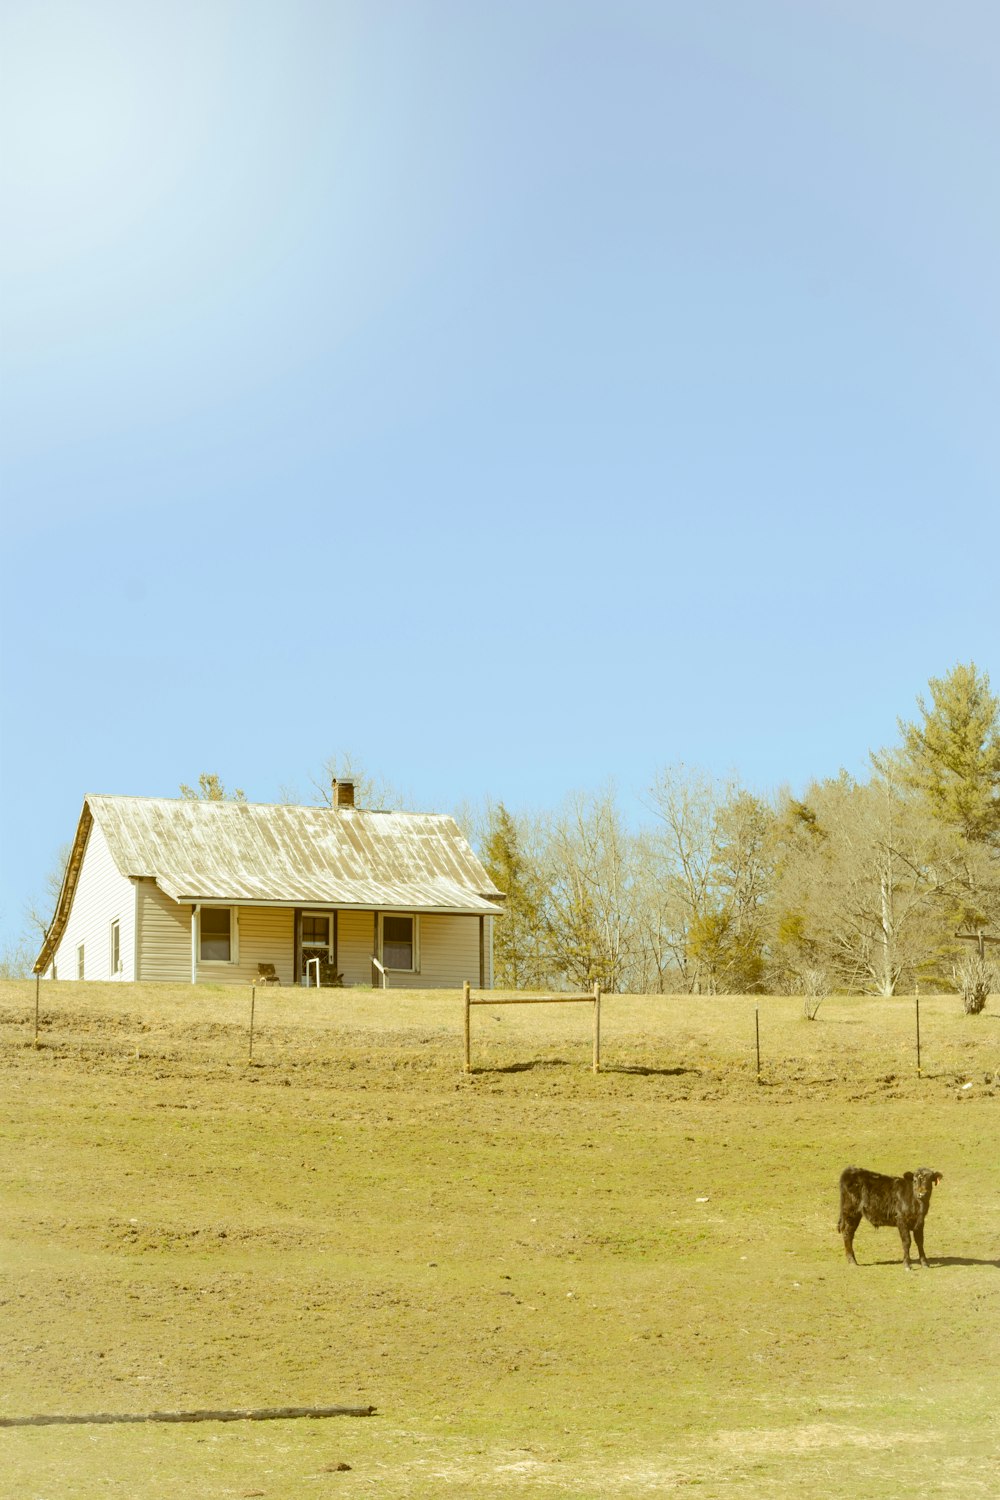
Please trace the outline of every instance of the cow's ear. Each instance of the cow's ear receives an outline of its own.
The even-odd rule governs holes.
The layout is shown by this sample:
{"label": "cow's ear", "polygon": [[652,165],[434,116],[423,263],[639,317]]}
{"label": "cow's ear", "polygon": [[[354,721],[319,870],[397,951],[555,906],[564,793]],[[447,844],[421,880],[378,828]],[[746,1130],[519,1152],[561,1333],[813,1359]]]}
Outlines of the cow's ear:
{"label": "cow's ear", "polygon": [[935,1184],[936,1184],[942,1180],[943,1174],[939,1172],[935,1172],[933,1175],[933,1180]]}
{"label": "cow's ear", "polygon": [[914,1175],[912,1171],[906,1171],[903,1175],[903,1180],[906,1181],[912,1182]]}

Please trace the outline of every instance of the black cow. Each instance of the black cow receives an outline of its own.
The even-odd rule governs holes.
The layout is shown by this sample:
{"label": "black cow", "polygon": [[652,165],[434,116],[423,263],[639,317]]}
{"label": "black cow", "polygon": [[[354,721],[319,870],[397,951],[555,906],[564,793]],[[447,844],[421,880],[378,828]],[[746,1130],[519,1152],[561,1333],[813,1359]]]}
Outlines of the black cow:
{"label": "black cow", "polygon": [[892,1177],[856,1167],[847,1167],[840,1177],[840,1214],[837,1227],[842,1234],[847,1258],[851,1264],[857,1264],[853,1248],[854,1235],[863,1216],[875,1227],[896,1226],[901,1237],[905,1267],[910,1270],[910,1239],[912,1231],[923,1267],[929,1266],[924,1251],[923,1229],[934,1185],[941,1180],[942,1173],[923,1167],[899,1177]]}

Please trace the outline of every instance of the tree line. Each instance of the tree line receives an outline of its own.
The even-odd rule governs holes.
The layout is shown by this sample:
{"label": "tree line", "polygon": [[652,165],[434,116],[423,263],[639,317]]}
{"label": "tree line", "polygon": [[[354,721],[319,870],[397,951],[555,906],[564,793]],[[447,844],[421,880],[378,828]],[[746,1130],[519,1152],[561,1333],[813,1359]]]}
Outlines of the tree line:
{"label": "tree line", "polygon": [[[494,983],[503,988],[588,988],[598,981],[607,992],[706,994],[868,992],[888,996],[916,988],[995,987],[980,933],[988,933],[1000,915],[1000,704],[985,673],[969,662],[931,681],[913,722],[899,721],[899,743],[871,754],[867,777],[838,776],[814,781],[801,792],[762,796],[733,777],[719,778],[679,763],[657,772],[645,798],[648,819],[638,828],[628,823],[613,787],[571,796],[557,812],[515,812],[499,801],[455,813],[497,887],[506,894],[505,913],[494,925]],[[329,804],[332,777],[355,780],[358,806],[402,808],[409,799],[344,755],[329,758],[310,783],[310,801]],[[25,973],[54,908],[65,856],[64,849],[43,898],[26,910],[28,936],[0,965],[0,974]],[[180,784],[183,797],[246,800],[242,788],[228,791],[218,775],[203,773],[196,787]]]}
{"label": "tree line", "polygon": [[1000,705],[985,674],[969,663],[933,680],[913,722],[899,721],[899,743],[872,754],[867,777],[838,776],[814,781],[801,793],[763,797],[733,778],[719,779],[680,764],[661,770],[648,790],[648,823],[637,830],[627,825],[613,788],[571,798],[556,814],[513,814],[502,802],[487,806],[473,831],[482,860],[497,886],[507,893],[506,915],[495,927],[495,984],[504,987],[590,986],[597,980],[607,991],[719,993],[789,992],[818,995],[834,990],[880,994],[961,987],[978,965],[980,988],[993,980],[976,935],[992,927],[1000,910]]}

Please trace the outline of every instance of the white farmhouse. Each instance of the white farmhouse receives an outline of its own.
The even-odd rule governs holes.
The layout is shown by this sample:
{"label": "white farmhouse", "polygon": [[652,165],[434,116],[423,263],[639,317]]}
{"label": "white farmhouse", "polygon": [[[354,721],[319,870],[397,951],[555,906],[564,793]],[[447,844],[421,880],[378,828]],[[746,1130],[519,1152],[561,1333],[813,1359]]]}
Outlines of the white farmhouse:
{"label": "white farmhouse", "polygon": [[332,808],[92,795],[86,797],[55,913],[34,968],[38,974],[61,979],[252,983],[271,971],[283,985],[318,976],[323,982],[428,988],[459,987],[467,979],[487,989],[492,983],[492,928],[503,899],[452,818],[443,815],[364,811],[354,806],[353,783],[335,782]]}

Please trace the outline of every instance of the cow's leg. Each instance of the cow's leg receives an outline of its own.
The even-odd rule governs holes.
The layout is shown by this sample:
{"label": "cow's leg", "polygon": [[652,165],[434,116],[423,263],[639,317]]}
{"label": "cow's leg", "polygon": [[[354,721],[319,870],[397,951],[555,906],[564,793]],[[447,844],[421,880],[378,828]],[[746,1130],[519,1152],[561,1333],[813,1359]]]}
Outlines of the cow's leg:
{"label": "cow's leg", "polygon": [[911,1238],[909,1229],[904,1223],[900,1223],[898,1227],[902,1243],[904,1264],[907,1270],[911,1270],[910,1251],[910,1246]]}
{"label": "cow's leg", "polygon": [[850,1264],[857,1264],[853,1246],[854,1236],[861,1220],[861,1215],[850,1215],[846,1212],[842,1212],[839,1227],[842,1232],[846,1258]]}
{"label": "cow's leg", "polygon": [[924,1250],[924,1243],[923,1224],[919,1223],[914,1226],[913,1235],[918,1251],[921,1265],[929,1268],[929,1263],[926,1258]]}

